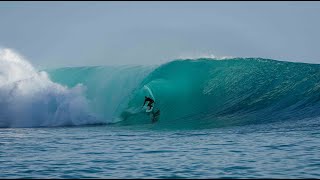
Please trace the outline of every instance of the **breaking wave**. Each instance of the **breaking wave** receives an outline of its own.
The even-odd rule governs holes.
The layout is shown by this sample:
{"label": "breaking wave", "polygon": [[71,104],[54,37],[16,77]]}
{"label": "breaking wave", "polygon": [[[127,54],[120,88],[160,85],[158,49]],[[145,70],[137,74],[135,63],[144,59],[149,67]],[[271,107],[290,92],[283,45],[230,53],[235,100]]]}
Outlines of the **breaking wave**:
{"label": "breaking wave", "polygon": [[153,97],[155,101],[154,110],[160,110],[160,115],[153,127],[178,129],[183,128],[191,129],[221,127],[233,125],[242,125],[275,122],[320,117],[320,65],[316,64],[298,63],[258,58],[228,58],[220,59],[210,58],[188,59],[180,59],[158,66],[114,66],[70,67],[38,71],[22,58],[9,49],[0,50],[0,127],[20,127],[55,126],[114,123],[121,126],[151,124],[152,113],[147,113],[142,106],[145,96]]}

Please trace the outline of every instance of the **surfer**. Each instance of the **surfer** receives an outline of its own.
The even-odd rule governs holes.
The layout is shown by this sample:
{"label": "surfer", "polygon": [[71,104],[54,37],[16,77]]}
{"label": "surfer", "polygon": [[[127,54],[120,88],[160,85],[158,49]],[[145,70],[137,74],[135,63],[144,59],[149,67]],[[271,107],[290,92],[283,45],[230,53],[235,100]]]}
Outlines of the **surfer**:
{"label": "surfer", "polygon": [[158,118],[160,114],[160,110],[157,110],[155,113],[153,110],[153,106],[154,100],[152,98],[145,96],[145,100],[143,106],[147,103],[145,102],[148,102],[147,106],[148,106],[150,111],[149,112],[151,111],[152,117],[152,123],[154,123],[158,121]]}
{"label": "surfer", "polygon": [[145,95],[145,100],[143,105],[143,107],[148,100],[148,102],[147,106],[149,107],[149,111],[151,109],[153,105],[152,105],[154,102],[154,100],[146,96]]}

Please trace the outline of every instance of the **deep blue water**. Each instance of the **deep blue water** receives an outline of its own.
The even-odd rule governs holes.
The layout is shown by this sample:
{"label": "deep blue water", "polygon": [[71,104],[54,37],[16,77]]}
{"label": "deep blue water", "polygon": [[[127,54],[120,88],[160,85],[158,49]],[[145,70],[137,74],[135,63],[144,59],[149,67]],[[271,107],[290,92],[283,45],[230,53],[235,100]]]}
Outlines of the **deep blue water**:
{"label": "deep blue water", "polygon": [[319,119],[310,119],[302,121],[262,124],[258,125],[236,126],[224,128],[216,128],[204,130],[153,130],[149,128],[134,127],[119,127],[111,125],[71,127],[37,128],[0,128],[0,178],[7,178],[320,178],[320,155],[319,151],[320,129]]}

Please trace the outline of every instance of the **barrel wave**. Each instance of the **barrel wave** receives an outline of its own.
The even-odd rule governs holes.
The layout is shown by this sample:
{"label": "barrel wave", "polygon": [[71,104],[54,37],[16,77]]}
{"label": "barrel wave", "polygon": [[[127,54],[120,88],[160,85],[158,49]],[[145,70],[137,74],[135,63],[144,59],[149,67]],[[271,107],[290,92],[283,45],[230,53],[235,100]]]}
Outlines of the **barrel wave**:
{"label": "barrel wave", "polygon": [[[233,58],[220,60],[207,58],[191,59],[178,59],[159,66],[142,66],[138,65],[118,66],[70,67],[37,71],[26,61],[7,51],[3,51],[0,59],[2,64],[0,78],[0,103],[2,110],[0,110],[0,127],[25,127],[79,125],[94,124],[110,124],[122,126],[144,126],[163,129],[199,129],[287,121],[296,121],[320,116],[320,64],[299,63],[257,58]],[[145,96],[152,97],[155,101],[153,111],[160,110],[160,114],[157,118],[157,122],[152,124],[153,113],[149,113],[142,107]]]}
{"label": "barrel wave", "polygon": [[320,65],[316,64],[297,63],[258,58],[237,58],[220,60],[214,59],[199,59],[181,59],[170,62],[157,67],[137,66],[111,67],[91,67],[59,69],[49,73],[54,81],[73,87],[76,83],[81,83],[88,87],[87,98],[95,101],[91,106],[100,114],[109,122],[118,124],[122,126],[129,125],[151,125],[152,113],[147,113],[142,107],[145,95],[155,99],[154,111],[160,110],[159,120],[154,124],[153,128],[184,129],[190,129],[222,127],[234,125],[243,125],[312,118],[319,116],[320,100]]}
{"label": "barrel wave", "polygon": [[161,110],[160,119],[157,126],[163,128],[204,128],[221,127],[233,125],[240,125],[264,123],[289,120],[298,120],[320,116],[320,65],[316,64],[296,63],[257,58],[235,58],[233,59],[220,60],[210,59],[184,60],[174,61],[161,66],[148,75],[142,82],[137,90],[132,94],[131,99],[128,104],[128,108],[122,115],[124,124],[149,123],[150,119],[149,115],[139,110],[144,96],[149,94],[143,87],[147,86],[151,89],[156,100],[156,107]]}
{"label": "barrel wave", "polygon": [[86,87],[86,91],[84,95],[88,101],[90,109],[99,119],[104,119],[104,123],[113,123],[123,120],[118,118],[121,110],[125,108],[128,102],[130,94],[138,87],[141,82],[155,67],[153,66],[143,66],[135,65],[133,66],[105,66],[83,67],[72,67],[47,70],[50,76],[53,81],[66,86],[72,88],[79,84],[80,84]]}

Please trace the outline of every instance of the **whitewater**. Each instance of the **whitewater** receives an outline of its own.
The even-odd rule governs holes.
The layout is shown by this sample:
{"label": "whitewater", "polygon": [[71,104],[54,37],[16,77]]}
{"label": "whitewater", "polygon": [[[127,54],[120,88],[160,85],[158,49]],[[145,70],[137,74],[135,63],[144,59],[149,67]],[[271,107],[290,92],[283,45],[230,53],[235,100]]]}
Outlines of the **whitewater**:
{"label": "whitewater", "polygon": [[[206,57],[178,59],[159,65],[86,66],[37,69],[21,55],[10,49],[0,49],[0,178],[185,178],[319,178],[320,158],[318,147],[320,135],[320,65],[260,58],[224,58]],[[142,107],[145,95],[155,99],[154,110],[161,110],[158,122],[152,123],[152,115]]]}

